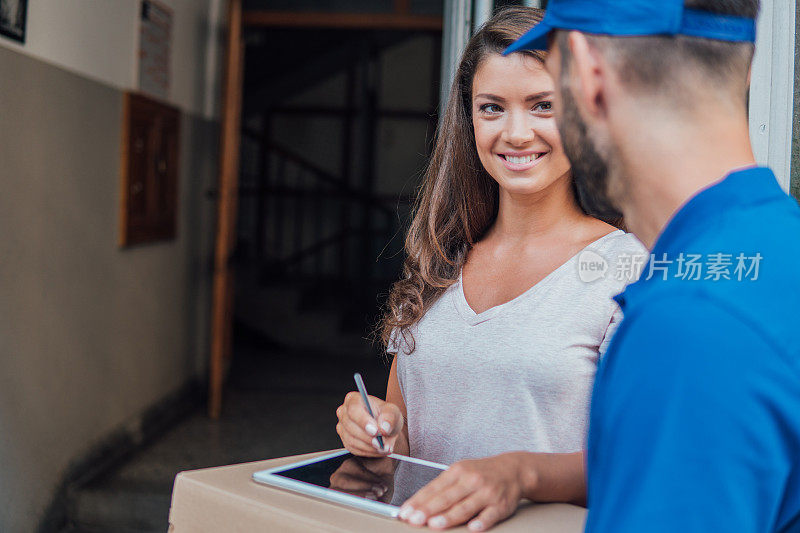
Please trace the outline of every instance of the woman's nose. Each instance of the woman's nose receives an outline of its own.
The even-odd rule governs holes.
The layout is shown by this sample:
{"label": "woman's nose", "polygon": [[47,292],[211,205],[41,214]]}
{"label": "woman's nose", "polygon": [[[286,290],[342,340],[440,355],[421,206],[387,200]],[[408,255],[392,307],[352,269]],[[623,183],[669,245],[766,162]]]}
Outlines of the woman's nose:
{"label": "woman's nose", "polygon": [[526,117],[512,115],[508,121],[504,133],[506,138],[505,139],[508,143],[516,146],[523,145],[531,141],[535,138],[535,132],[530,120]]}

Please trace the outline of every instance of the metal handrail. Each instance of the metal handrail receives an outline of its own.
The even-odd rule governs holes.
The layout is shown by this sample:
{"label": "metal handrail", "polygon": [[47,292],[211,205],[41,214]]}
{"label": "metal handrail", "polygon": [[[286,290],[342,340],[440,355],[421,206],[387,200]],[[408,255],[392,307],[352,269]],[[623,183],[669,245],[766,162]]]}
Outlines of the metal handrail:
{"label": "metal handrail", "polygon": [[[295,197],[314,198],[322,197],[325,198],[336,197],[353,198],[349,191],[330,190],[319,190],[290,187],[271,187],[240,187],[238,190],[240,197],[249,197],[258,196],[263,193],[281,196]],[[387,204],[408,205],[413,204],[416,198],[412,195],[374,194],[369,196],[381,206],[388,210]],[[368,195],[360,195],[365,197]]]}
{"label": "metal handrail", "polygon": [[[287,160],[310,172],[312,177],[322,182],[335,187],[339,193],[352,199],[357,200],[368,207],[389,214],[393,214],[392,210],[384,205],[385,197],[381,195],[371,194],[367,194],[348,185],[344,180],[321,168],[299,154],[295,153],[284,147],[272,142],[264,142],[262,146],[266,149],[276,153]],[[242,131],[254,136],[261,134],[250,130],[246,129]]]}
{"label": "metal handrail", "polygon": [[352,237],[365,237],[381,235],[385,232],[377,231],[371,231],[348,228],[329,237],[321,240],[295,253],[288,257],[281,259],[280,263],[285,266],[293,265],[302,261],[307,258],[312,256],[333,245],[338,244]]}
{"label": "metal handrail", "polygon": [[[355,242],[362,242],[365,246],[372,238],[388,242],[396,232],[398,224],[396,206],[402,203],[402,199],[384,195],[369,194],[343,184],[342,180],[317,166],[303,157],[275,144],[261,142],[267,157],[258,177],[260,183],[256,186],[244,186],[239,189],[240,197],[257,198],[275,202],[272,208],[260,208],[256,220],[257,227],[256,242],[259,261],[273,275],[280,272],[279,277],[301,272],[318,278],[329,276],[339,278],[350,272],[366,280],[376,276],[375,272],[353,253],[364,253]],[[332,214],[352,212],[355,206],[374,216],[372,225],[359,227],[359,222]],[[342,221],[337,230],[324,220],[331,216]],[[360,273],[349,266],[354,263],[362,265]],[[395,204],[394,208],[387,206],[388,200]],[[380,248],[385,245],[372,241]],[[335,255],[330,257],[331,249]]]}

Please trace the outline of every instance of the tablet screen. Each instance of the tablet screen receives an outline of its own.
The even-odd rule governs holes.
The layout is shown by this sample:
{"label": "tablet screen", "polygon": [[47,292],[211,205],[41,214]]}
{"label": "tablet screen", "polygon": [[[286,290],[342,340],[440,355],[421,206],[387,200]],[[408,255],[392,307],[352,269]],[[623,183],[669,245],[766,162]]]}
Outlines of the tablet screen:
{"label": "tablet screen", "polygon": [[273,472],[274,475],[296,480],[332,490],[394,505],[400,506],[418,490],[431,481],[443,471],[438,468],[388,457],[374,458],[358,457],[346,452],[346,454],[282,471]]}

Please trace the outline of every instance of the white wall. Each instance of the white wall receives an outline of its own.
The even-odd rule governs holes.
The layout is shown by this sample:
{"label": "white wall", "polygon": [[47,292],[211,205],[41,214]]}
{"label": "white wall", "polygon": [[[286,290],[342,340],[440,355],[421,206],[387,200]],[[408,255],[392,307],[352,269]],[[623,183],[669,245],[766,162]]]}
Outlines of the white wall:
{"label": "white wall", "polygon": [[790,188],[791,154],[793,122],[795,27],[795,0],[762,0],[757,29],[756,50],[752,70],[750,94],[750,135],[757,162],[768,166],[774,171],[781,186],[788,192]]}
{"label": "white wall", "polygon": [[[140,0],[29,0],[28,5],[26,41],[23,45],[0,36],[0,45],[12,49],[121,90],[138,89],[138,60]],[[169,102],[187,112],[209,118],[217,117],[216,106],[219,82],[219,57],[223,2],[219,0],[159,0],[173,10],[173,27],[171,57],[171,84]]]}

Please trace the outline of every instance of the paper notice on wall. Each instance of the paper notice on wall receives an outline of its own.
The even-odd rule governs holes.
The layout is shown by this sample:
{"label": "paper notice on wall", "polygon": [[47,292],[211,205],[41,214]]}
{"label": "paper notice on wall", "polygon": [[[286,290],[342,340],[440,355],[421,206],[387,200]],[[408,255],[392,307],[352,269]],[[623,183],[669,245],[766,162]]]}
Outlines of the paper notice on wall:
{"label": "paper notice on wall", "polygon": [[153,0],[142,0],[139,60],[139,87],[141,91],[157,98],[166,100],[169,96],[170,84],[170,61],[172,22],[173,14],[171,9]]}

